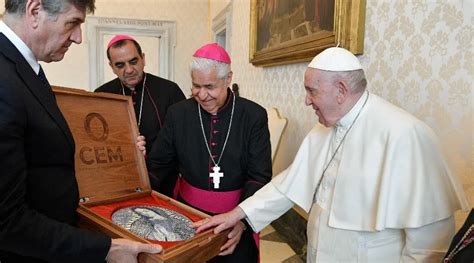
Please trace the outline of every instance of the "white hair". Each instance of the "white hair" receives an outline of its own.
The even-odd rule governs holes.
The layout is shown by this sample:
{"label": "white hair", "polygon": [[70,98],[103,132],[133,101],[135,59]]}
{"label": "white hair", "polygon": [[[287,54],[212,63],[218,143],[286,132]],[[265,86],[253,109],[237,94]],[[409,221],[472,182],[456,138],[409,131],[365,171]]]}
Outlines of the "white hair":
{"label": "white hair", "polygon": [[327,80],[332,82],[337,81],[342,79],[343,80],[347,83],[351,90],[352,91],[356,93],[362,92],[366,89],[367,83],[366,77],[364,72],[361,68],[360,70],[346,71],[329,71],[321,70],[324,72],[324,76],[328,79]]}
{"label": "white hair", "polygon": [[211,72],[213,68],[215,68],[217,72],[217,78],[220,79],[226,79],[228,75],[231,70],[230,65],[225,63],[210,59],[198,57],[194,57],[190,65],[190,72],[197,71],[206,73],[210,73]]}

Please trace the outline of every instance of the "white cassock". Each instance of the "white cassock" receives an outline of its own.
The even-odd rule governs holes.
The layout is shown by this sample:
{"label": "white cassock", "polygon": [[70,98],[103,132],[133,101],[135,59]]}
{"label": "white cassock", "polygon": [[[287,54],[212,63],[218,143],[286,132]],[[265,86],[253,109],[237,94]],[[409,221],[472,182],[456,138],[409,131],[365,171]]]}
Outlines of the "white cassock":
{"label": "white cassock", "polygon": [[[308,222],[308,262],[439,262],[447,249],[454,233],[453,213],[459,209],[467,209],[468,205],[461,186],[451,174],[445,162],[434,134],[428,126],[406,112],[375,95],[366,92],[351,110],[331,129],[319,124],[306,136],[291,166],[277,176],[269,183],[239,205],[247,216],[247,221],[257,233],[296,204],[310,214]],[[316,187],[335,150],[342,140],[340,148],[329,165],[318,191],[315,196]],[[346,132],[360,111],[360,115],[344,139]],[[367,104],[362,107],[367,96]]]}

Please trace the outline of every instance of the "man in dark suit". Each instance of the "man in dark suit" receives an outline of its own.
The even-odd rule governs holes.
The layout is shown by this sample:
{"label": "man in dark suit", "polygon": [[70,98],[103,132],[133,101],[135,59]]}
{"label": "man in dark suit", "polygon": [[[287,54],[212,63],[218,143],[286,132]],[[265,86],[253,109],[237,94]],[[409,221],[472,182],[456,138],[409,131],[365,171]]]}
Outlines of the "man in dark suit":
{"label": "man in dark suit", "polygon": [[0,25],[0,164],[2,170],[0,174],[0,262],[104,262],[104,260],[118,262],[134,262],[139,252],[158,253],[161,248],[122,239],[111,240],[109,237],[93,234],[75,227],[77,218],[78,190],[74,169],[74,157],[75,147],[73,138],[67,124],[56,103],[55,98],[38,61],[50,62],[62,60],[71,43],[81,44],[81,25],[84,21],[86,12],[92,12],[95,8],[93,0],[5,0],[6,11]]}

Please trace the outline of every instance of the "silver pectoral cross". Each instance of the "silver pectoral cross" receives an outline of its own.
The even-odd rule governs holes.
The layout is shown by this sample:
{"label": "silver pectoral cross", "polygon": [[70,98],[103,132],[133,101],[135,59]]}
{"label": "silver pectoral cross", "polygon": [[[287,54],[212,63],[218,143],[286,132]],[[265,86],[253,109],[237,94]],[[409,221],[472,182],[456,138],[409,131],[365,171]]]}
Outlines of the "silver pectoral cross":
{"label": "silver pectoral cross", "polygon": [[215,166],[212,168],[213,170],[214,171],[210,173],[210,177],[214,179],[213,180],[214,188],[217,189],[219,188],[220,180],[221,177],[224,177],[224,174],[220,172],[220,167],[219,166]]}

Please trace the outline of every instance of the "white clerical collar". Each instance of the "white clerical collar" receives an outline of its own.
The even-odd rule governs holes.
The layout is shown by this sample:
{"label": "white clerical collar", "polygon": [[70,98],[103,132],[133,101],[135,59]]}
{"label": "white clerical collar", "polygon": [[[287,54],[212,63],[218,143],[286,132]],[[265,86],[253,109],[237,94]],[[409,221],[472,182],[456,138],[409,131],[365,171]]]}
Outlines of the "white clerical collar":
{"label": "white clerical collar", "polygon": [[341,127],[346,128],[352,123],[358,114],[365,103],[366,100],[369,95],[369,94],[368,90],[366,90],[349,112],[345,115],[336,123],[336,127]]}
{"label": "white clerical collar", "polygon": [[19,51],[23,56],[34,71],[37,75],[39,72],[40,66],[36,59],[36,58],[30,48],[20,39],[16,33],[12,30],[2,21],[0,21],[0,32],[4,34],[13,44]]}

